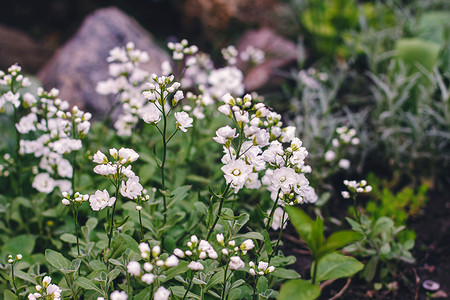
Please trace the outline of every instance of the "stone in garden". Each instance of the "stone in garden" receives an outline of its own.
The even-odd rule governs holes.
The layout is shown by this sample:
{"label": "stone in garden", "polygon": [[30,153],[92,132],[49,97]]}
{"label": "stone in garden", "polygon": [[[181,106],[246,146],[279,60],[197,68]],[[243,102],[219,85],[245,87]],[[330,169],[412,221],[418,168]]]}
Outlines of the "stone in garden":
{"label": "stone in garden", "polygon": [[151,73],[161,73],[161,63],[169,58],[168,54],[158,47],[150,34],[133,19],[115,7],[100,9],[87,16],[74,36],[61,48],[57,52],[38,74],[45,88],[49,89],[53,87],[60,89],[60,98],[69,101],[72,105],[76,105],[85,110],[95,113],[94,115],[104,115],[109,109],[114,100],[113,98],[97,94],[95,89],[97,82],[108,79],[108,64],[106,60],[111,49],[118,46],[125,46],[127,42],[134,42],[137,48],[148,52],[150,59],[146,64],[142,64],[141,68]]}
{"label": "stone in garden", "polygon": [[25,72],[33,74],[37,72],[45,63],[52,53],[52,49],[44,44],[36,42],[27,34],[20,30],[0,25],[0,69],[5,70],[14,63],[19,63]]}
{"label": "stone in garden", "polygon": [[275,0],[260,0],[256,1],[252,0],[185,0],[182,7],[183,11],[183,21],[186,26],[192,29],[199,24],[203,33],[210,38],[217,38],[217,34],[228,30],[238,23],[247,25],[270,26],[274,24],[274,16],[273,12],[275,8],[279,3]]}
{"label": "stone in garden", "polygon": [[269,28],[262,28],[260,29],[247,31],[240,39],[237,44],[237,48],[240,53],[244,51],[249,45],[263,50],[265,54],[265,61],[261,64],[250,68],[246,67],[247,63],[239,60],[237,64],[239,68],[244,70],[245,76],[244,84],[247,91],[251,91],[259,89],[271,83],[275,83],[277,70],[296,61],[298,56],[298,52],[296,44],[279,35]]}

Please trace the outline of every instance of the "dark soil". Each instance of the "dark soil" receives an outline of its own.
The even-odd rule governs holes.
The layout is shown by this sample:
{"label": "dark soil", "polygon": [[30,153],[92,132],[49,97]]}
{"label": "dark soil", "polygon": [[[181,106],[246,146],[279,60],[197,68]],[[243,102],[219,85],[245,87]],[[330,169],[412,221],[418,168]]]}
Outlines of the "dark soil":
{"label": "dark soil", "polygon": [[[440,193],[432,192],[422,215],[414,220],[409,221],[408,228],[416,231],[416,242],[412,253],[417,262],[413,265],[402,263],[398,264],[398,271],[392,285],[396,288],[389,289],[385,287],[375,291],[373,283],[368,283],[357,274],[351,280],[348,286],[339,299],[353,300],[358,299],[391,300],[427,300],[427,292],[421,285],[426,280],[432,280],[440,284],[440,291],[434,296],[443,295],[437,299],[449,299],[444,295],[450,295],[450,202],[447,195]],[[295,231],[292,227],[288,227],[283,237],[284,245],[282,249],[285,255],[293,255],[297,257],[297,262],[292,267],[300,273],[304,279],[310,279],[309,275],[312,259],[305,245],[298,239]],[[339,279],[324,287],[320,299],[330,299],[342,290],[347,283],[348,279]]]}

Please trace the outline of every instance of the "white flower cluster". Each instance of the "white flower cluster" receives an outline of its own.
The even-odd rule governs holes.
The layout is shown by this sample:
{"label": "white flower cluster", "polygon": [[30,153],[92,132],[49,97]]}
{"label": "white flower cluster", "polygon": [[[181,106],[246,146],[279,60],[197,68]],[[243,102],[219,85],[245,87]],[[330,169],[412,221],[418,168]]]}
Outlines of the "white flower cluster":
{"label": "white flower cluster", "polygon": [[[116,290],[111,293],[110,298],[112,300],[126,300],[128,299],[128,295],[125,293],[127,292],[121,291]],[[106,300],[102,297],[98,297],[97,300]]]}
{"label": "white flower cluster", "polygon": [[12,255],[8,255],[8,263],[11,264],[12,264],[21,260],[23,256],[21,255],[23,254],[17,254],[13,260],[13,256]]}
{"label": "white flower cluster", "polygon": [[[190,112],[195,118],[199,119],[203,119],[205,118],[204,109],[209,106],[213,104],[214,102],[213,98],[208,94],[203,93],[203,94],[196,95],[191,92],[187,92],[186,95],[186,99],[192,104],[188,105],[184,105],[182,110]],[[199,86],[200,91],[204,93],[204,86]]]}
{"label": "white flower cluster", "polygon": [[[218,254],[217,253],[213,247],[209,242],[205,240],[201,240],[199,241],[197,236],[196,235],[192,235],[189,242],[188,241],[187,246],[190,248],[184,252],[184,254],[192,259],[205,259],[208,257],[212,259],[216,259],[218,258]],[[178,252],[174,253],[179,255],[179,257],[183,257],[182,252],[176,251]]]}
{"label": "white flower cluster", "polygon": [[256,266],[254,262],[250,261],[249,263],[250,269],[249,268],[249,273],[254,276],[263,276],[268,274],[274,271],[276,267],[272,266],[268,266],[270,265],[266,262],[260,261],[257,266]]}
{"label": "white flower cluster", "polygon": [[5,112],[5,107],[8,103],[12,105],[15,109],[19,108],[21,103],[20,98],[21,94],[15,91],[23,87],[27,87],[31,85],[30,80],[21,73],[21,68],[18,64],[14,64],[8,68],[7,73],[0,70],[0,86],[8,86],[10,87],[9,91],[5,93],[0,96],[0,113]]}
{"label": "white flower cluster", "polygon": [[[140,253],[142,258],[145,262],[142,268],[140,263],[136,261],[132,261],[128,263],[127,268],[127,272],[132,275],[136,277],[140,277],[141,281],[149,285],[153,284],[158,278],[158,276],[163,276],[162,272],[168,268],[175,267],[179,264],[179,260],[177,256],[173,254],[169,256],[164,260],[162,259],[163,255],[161,255],[161,248],[157,245],[150,249],[150,246],[146,243],[140,243],[139,246]],[[154,299],[166,300],[170,297],[170,292],[165,288],[160,286],[154,296]]]}
{"label": "white flower cluster", "polygon": [[341,194],[343,198],[347,199],[351,197],[355,197],[359,193],[368,193],[372,191],[372,187],[371,186],[367,184],[366,180],[362,180],[358,182],[354,180],[350,181],[348,180],[344,180],[343,182],[347,187],[349,191],[342,191]]}
{"label": "white flower cluster", "polygon": [[249,62],[258,65],[264,63],[265,59],[265,54],[263,50],[253,47],[255,46],[249,45],[244,51],[240,53],[240,57],[242,61]]}
{"label": "white flower cluster", "polygon": [[235,240],[231,240],[225,243],[224,236],[223,234],[217,234],[216,237],[217,242],[222,246],[221,253],[226,256],[231,255],[229,258],[229,269],[234,270],[242,269],[245,265],[244,261],[242,260],[240,256],[246,255],[248,251],[252,250],[255,246],[253,240],[249,239],[242,242],[239,247],[235,245],[237,244]]}
{"label": "white flower cluster", "polygon": [[231,45],[226,48],[221,49],[221,53],[223,57],[227,62],[230,65],[234,65],[237,63],[237,59],[239,55],[239,53],[235,46]]}
{"label": "white flower cluster", "polygon": [[[183,99],[184,95],[180,89],[180,83],[176,82],[173,75],[167,76],[160,76],[152,75],[152,80],[156,83],[148,83],[149,89],[143,92],[144,97],[150,102],[148,109],[143,115],[143,120],[147,123],[155,125],[158,124],[161,119],[161,115],[169,116],[168,115],[172,110],[168,107],[167,100],[169,95],[173,95],[172,102],[172,106],[175,107],[179,101]],[[174,113],[176,120],[176,125],[177,129],[186,132],[188,128],[193,126],[193,119],[184,111]]]}
{"label": "white flower cluster", "polygon": [[97,93],[104,95],[110,95],[118,94],[117,98],[122,105],[122,112],[114,124],[114,128],[116,129],[119,136],[131,136],[132,130],[142,117],[144,113],[149,109],[146,99],[142,96],[142,92],[145,90],[146,84],[150,77],[149,73],[140,68],[141,64],[147,62],[149,59],[147,52],[136,49],[134,43],[127,43],[126,47],[117,47],[111,50],[107,59],[109,63],[109,73],[111,77],[104,81],[98,82],[96,89]]}
{"label": "white flower cluster", "polygon": [[[280,207],[277,207],[273,213],[272,222],[271,226],[273,230],[278,230],[282,227],[284,229],[285,229],[287,225],[287,221],[289,218],[288,214],[284,212],[284,209]],[[263,221],[266,223],[267,223],[269,219],[267,218]],[[266,215],[270,215],[271,211],[269,210]],[[283,216],[284,214],[284,218]]]}
{"label": "white flower cluster", "polygon": [[197,53],[198,52],[198,48],[196,45],[192,45],[188,47],[188,41],[184,38],[181,42],[177,43],[169,42],[167,45],[169,49],[173,51],[173,52],[172,56],[173,60],[183,60],[186,54],[187,55],[192,55]]}
{"label": "white flower cluster", "polygon": [[60,300],[61,298],[62,289],[60,288],[55,284],[50,284],[50,283],[52,279],[50,276],[45,276],[42,281],[41,285],[36,285],[35,287],[37,291],[36,293],[32,293],[28,294],[28,299],[31,300],[37,300],[41,299],[44,300],[49,299],[56,300]]}
{"label": "white flower cluster", "polygon": [[[118,182],[121,181],[121,185],[120,192],[122,196],[130,199],[135,200],[142,196],[143,186],[139,182],[139,177],[132,171],[130,163],[134,162],[139,158],[139,154],[132,149],[122,147],[118,150],[114,148],[109,149],[109,153],[112,158],[111,162],[106,155],[99,150],[93,155],[93,162],[99,164],[94,168],[94,172],[107,178],[114,182]],[[104,209],[107,206],[111,206],[115,203],[116,199],[115,197],[111,197],[106,189],[102,191],[96,191],[94,195],[91,195],[89,200],[92,209],[96,211]]]}
{"label": "white flower cluster", "polygon": [[0,176],[8,177],[10,173],[10,171],[13,167],[14,163],[14,160],[9,153],[5,153],[3,156],[3,158],[6,164],[4,165],[0,164]]}
{"label": "white flower cluster", "polygon": [[[261,182],[268,187],[274,201],[281,199],[283,203],[291,205],[304,202],[313,202],[317,201],[317,196],[303,173],[311,172],[310,166],[305,165],[304,161],[308,153],[300,140],[295,137],[295,127],[291,126],[282,128],[281,116],[271,110],[262,103],[255,103],[249,93],[242,98],[233,98],[229,93],[223,97],[224,104],[219,107],[219,111],[226,115],[235,122],[237,129],[227,125],[217,130],[214,140],[219,143],[224,145],[224,155],[222,159],[224,176],[227,183],[231,185],[236,193],[245,186],[249,188],[258,188],[262,185],[258,178],[259,172],[266,171]],[[285,148],[283,144],[289,144]]]}
{"label": "white flower cluster", "polygon": [[317,90],[321,88],[320,82],[324,82],[328,80],[328,74],[326,73],[322,73],[312,68],[307,69],[309,70],[301,70],[298,75],[298,79],[301,84],[308,88],[313,90]]}
{"label": "white flower cluster", "polygon": [[81,149],[82,145],[81,140],[89,131],[91,114],[83,112],[75,106],[69,111],[69,103],[58,98],[59,92],[56,88],[47,92],[39,86],[36,96],[28,92],[21,94],[19,89],[30,85],[30,81],[22,75],[20,66],[14,65],[8,69],[8,73],[0,72],[0,86],[9,86],[9,91],[0,96],[0,112],[3,112],[6,104],[11,103],[15,110],[20,109],[29,113],[22,116],[14,126],[21,135],[27,135],[30,139],[20,139],[20,154],[34,154],[35,157],[40,158],[39,168],[45,171],[35,177],[32,186],[40,192],[51,193],[55,187],[59,187],[61,191],[71,192],[71,182],[62,178],[72,178],[72,166],[63,156],[71,152]]}
{"label": "white flower cluster", "polygon": [[63,199],[61,200],[62,204],[67,206],[72,205],[79,207],[81,206],[81,204],[89,199],[89,195],[85,194],[80,194],[82,193],[77,192],[73,195],[73,199],[67,192],[62,192]]}
{"label": "white flower cluster", "polygon": [[[356,136],[356,130],[352,128],[349,129],[347,126],[337,127],[336,130],[337,137],[332,139],[331,144],[332,148],[325,152],[324,157],[326,161],[331,162],[335,160],[340,155],[336,154],[342,152],[342,147],[349,144],[353,145],[357,145],[361,142]],[[343,158],[341,158],[338,163],[338,166],[343,169],[350,169],[350,160]]]}

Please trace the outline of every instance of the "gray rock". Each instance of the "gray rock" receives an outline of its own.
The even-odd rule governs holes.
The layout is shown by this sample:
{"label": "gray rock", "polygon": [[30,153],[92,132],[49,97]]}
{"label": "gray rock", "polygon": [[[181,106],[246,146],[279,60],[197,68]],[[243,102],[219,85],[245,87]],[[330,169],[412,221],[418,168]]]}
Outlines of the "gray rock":
{"label": "gray rock", "polygon": [[296,61],[298,56],[298,51],[295,43],[277,34],[276,32],[269,28],[263,28],[256,30],[250,30],[243,34],[236,45],[239,52],[244,51],[249,45],[260,49],[265,52],[265,61],[260,65],[249,67],[247,63],[239,60],[237,65],[239,68],[244,70],[245,75],[244,84],[247,91],[257,90],[271,83],[276,83],[276,74],[278,69]]}
{"label": "gray rock", "polygon": [[52,54],[52,49],[47,45],[35,41],[28,35],[20,30],[0,25],[0,69],[4,70],[15,63],[19,63],[25,72],[33,74],[37,72],[45,63]]}
{"label": "gray rock", "polygon": [[127,42],[134,42],[137,48],[148,52],[150,59],[146,64],[141,65],[142,69],[157,74],[161,72],[161,63],[169,58],[168,54],[159,48],[155,43],[152,36],[133,19],[115,7],[100,9],[87,16],[74,37],[61,47],[38,74],[46,90],[56,86],[60,91],[60,98],[69,101],[72,105],[76,105],[85,110],[92,112],[94,116],[102,116],[108,111],[114,99],[96,93],[95,89],[97,82],[108,79],[108,64],[106,60],[111,49],[118,46],[125,46]]}

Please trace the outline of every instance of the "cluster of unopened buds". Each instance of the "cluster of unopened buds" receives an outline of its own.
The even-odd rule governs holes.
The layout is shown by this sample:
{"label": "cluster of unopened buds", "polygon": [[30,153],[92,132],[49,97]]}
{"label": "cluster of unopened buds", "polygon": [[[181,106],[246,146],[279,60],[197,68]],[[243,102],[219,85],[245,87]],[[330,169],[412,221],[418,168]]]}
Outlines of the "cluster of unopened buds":
{"label": "cluster of unopened buds", "polygon": [[[324,155],[325,160],[329,162],[334,161],[339,155],[335,153],[342,153],[342,147],[346,145],[357,145],[361,142],[357,136],[356,138],[356,130],[352,128],[348,128],[347,126],[343,126],[336,128],[337,137],[332,139],[331,144],[333,148],[328,150]],[[350,162],[348,159],[342,158],[338,161],[338,166],[343,169],[350,169]]]}
{"label": "cluster of unopened buds", "polygon": [[20,261],[22,258],[22,254],[17,254],[13,260],[13,256],[12,255],[8,255],[8,263],[10,264],[14,264],[16,262]]}
{"label": "cluster of unopened buds", "polygon": [[[136,277],[141,277],[141,281],[149,285],[153,284],[162,271],[169,268],[175,267],[179,264],[179,260],[177,256],[173,254],[169,256],[166,254],[161,254],[161,250],[160,246],[156,245],[151,248],[148,244],[144,242],[138,245],[142,259],[145,261],[142,269],[140,263],[136,261],[132,261],[128,263],[127,268],[127,272],[132,275]],[[163,287],[161,287],[157,290],[160,291],[161,295],[167,295],[168,290]],[[155,299],[157,299],[156,294],[155,295]],[[166,298],[160,298],[163,299],[168,299]]]}
{"label": "cluster of unopened buds", "polygon": [[1,165],[0,163],[0,176],[4,176],[5,177],[9,176],[10,172],[10,170],[14,164],[14,160],[9,153],[7,153],[3,155],[3,158],[6,164],[5,165]]}
{"label": "cluster of unopened buds", "polygon": [[356,197],[357,194],[362,193],[368,193],[372,191],[372,187],[371,186],[367,184],[366,180],[362,180],[359,182],[354,180],[350,181],[348,180],[344,180],[344,185],[346,185],[349,191],[342,191],[341,194],[343,198],[348,199],[351,197]]}
{"label": "cluster of unopened buds", "polygon": [[185,55],[192,55],[198,52],[198,48],[196,45],[188,46],[188,41],[184,38],[181,42],[177,43],[169,42],[167,45],[169,49],[173,51],[172,59],[177,60],[181,60],[183,59]]}
{"label": "cluster of unopened buds", "polygon": [[268,274],[274,271],[276,267],[272,266],[268,266],[270,265],[266,262],[260,261],[257,266],[256,266],[254,262],[250,261],[249,263],[250,269],[249,268],[249,273],[254,276],[263,276]]}
{"label": "cluster of unopened buds", "polygon": [[75,193],[72,198],[69,193],[65,192],[62,192],[63,199],[61,200],[62,204],[67,206],[71,205],[71,204],[79,207],[84,202],[88,200],[89,200],[89,195],[85,194],[82,194],[78,192]]}

